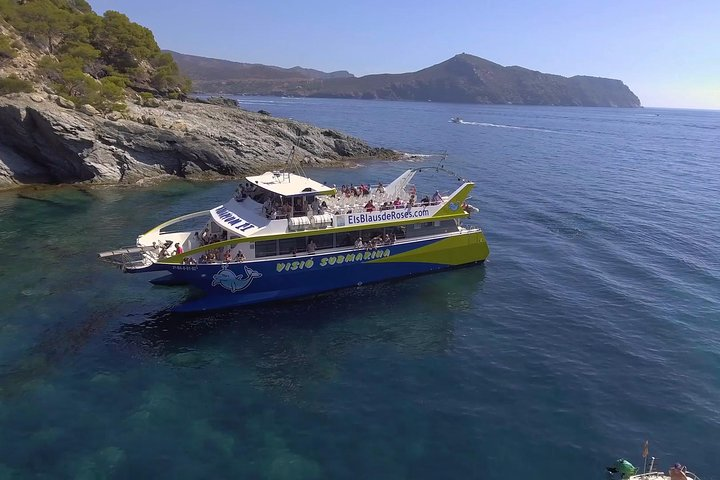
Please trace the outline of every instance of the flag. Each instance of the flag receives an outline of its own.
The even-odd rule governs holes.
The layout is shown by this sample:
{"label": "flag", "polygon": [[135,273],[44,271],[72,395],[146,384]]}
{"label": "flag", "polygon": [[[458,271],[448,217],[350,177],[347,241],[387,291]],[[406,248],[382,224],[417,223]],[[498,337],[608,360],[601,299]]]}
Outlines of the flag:
{"label": "flag", "polygon": [[644,443],[643,447],[642,456],[643,458],[647,458],[647,457],[649,453],[649,443],[647,439]]}

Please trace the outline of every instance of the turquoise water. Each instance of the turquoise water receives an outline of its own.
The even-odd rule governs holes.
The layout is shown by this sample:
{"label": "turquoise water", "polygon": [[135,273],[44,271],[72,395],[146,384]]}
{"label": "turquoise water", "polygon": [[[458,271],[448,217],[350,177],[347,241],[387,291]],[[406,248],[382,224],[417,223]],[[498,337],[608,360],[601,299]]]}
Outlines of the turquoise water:
{"label": "turquoise water", "polygon": [[[132,243],[135,236],[167,218],[220,203],[233,192],[234,183],[171,182],[150,188],[38,188],[0,194],[0,244],[5,252],[0,279],[0,478],[231,478],[270,479],[605,478],[604,467],[624,455],[637,465],[645,438],[662,468],[680,460],[705,479],[717,477],[716,443],[720,436],[720,211],[720,113],[682,110],[472,106],[447,104],[240,97],[243,106],[346,131],[376,144],[423,154],[448,150],[446,167],[478,182],[473,201],[481,210],[471,221],[484,228],[491,248],[490,260],[481,266],[344,291],[301,301],[193,316],[168,315],[167,308],[187,298],[186,290],[152,286],[141,276],[125,275],[96,261],[96,252]],[[437,161],[421,158],[402,162],[370,162],[352,170],[312,170],[313,177],[338,184],[388,179],[407,168]],[[425,185],[452,185],[452,179],[430,175]],[[467,123],[447,122],[458,115]]]}

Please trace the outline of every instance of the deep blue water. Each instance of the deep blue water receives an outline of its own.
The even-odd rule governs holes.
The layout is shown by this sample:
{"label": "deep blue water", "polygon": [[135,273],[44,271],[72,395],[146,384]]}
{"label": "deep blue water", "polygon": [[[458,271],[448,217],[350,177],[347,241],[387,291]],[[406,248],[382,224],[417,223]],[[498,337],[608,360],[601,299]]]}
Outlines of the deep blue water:
{"label": "deep blue water", "polygon": [[[478,182],[473,201],[481,210],[471,220],[484,228],[492,254],[483,266],[338,292],[313,299],[195,316],[170,316],[165,309],[186,298],[185,290],[153,286],[140,276],[124,275],[96,261],[96,252],[131,243],[137,234],[169,217],[220,203],[231,194],[235,183],[170,182],[151,188],[32,188],[0,195],[0,411],[0,478],[81,478],[418,479],[463,478],[504,479],[605,478],[604,467],[622,455],[639,465],[642,442],[647,438],[661,468],[680,460],[706,480],[718,477],[717,445],[720,429],[720,112],[648,109],[595,109],[240,97],[242,106],[349,132],[376,144],[421,154],[448,151],[446,167]],[[398,162],[372,162],[350,170],[314,170],[312,176],[334,183],[386,180],[408,167],[438,162],[436,158]],[[439,176],[427,178],[429,187],[451,181]],[[463,117],[465,124],[448,123],[452,116]]]}

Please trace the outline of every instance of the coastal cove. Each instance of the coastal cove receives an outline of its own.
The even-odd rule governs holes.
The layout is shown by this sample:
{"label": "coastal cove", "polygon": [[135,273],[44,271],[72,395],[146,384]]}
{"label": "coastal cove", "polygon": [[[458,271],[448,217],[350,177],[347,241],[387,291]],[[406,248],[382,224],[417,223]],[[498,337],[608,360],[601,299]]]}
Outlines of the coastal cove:
{"label": "coastal cove", "polygon": [[[97,252],[132,243],[137,235],[169,218],[219,205],[232,195],[238,181],[202,182],[172,180],[149,187],[30,187],[0,193],[0,241],[7,253],[0,276],[0,428],[4,432],[0,454],[0,477],[215,478],[414,478],[604,478],[604,467],[624,456],[637,465],[645,438],[662,469],[679,460],[707,479],[717,470],[713,438],[720,438],[720,333],[717,326],[720,299],[719,112],[682,110],[495,106],[408,102],[250,97],[236,97],[241,107],[346,133],[373,144],[417,155],[400,160],[366,160],[351,168],[306,169],[310,177],[333,184],[386,181],[410,167],[428,166],[429,179],[418,178],[418,190],[455,181],[434,170],[439,157],[423,155],[447,151],[446,169],[477,182],[472,201],[480,210],[466,223],[483,228],[492,252],[486,264],[416,278],[349,289],[302,300],[205,314],[177,315],[167,309],[187,299],[187,290],[150,285],[143,275],[124,275],[96,261]],[[322,254],[296,268],[322,269]],[[294,268],[293,262],[276,265],[279,272]]]}

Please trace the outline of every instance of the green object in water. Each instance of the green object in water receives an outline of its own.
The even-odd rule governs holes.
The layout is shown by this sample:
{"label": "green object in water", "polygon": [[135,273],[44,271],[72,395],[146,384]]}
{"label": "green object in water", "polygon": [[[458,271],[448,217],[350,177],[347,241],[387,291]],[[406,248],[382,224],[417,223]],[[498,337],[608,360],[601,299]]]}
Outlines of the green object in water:
{"label": "green object in water", "polygon": [[619,473],[621,473],[623,479],[629,478],[632,474],[633,475],[637,473],[637,468],[633,466],[630,462],[624,459],[618,459],[616,462],[615,467]]}

